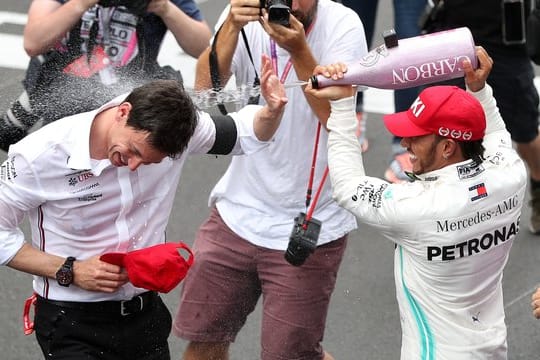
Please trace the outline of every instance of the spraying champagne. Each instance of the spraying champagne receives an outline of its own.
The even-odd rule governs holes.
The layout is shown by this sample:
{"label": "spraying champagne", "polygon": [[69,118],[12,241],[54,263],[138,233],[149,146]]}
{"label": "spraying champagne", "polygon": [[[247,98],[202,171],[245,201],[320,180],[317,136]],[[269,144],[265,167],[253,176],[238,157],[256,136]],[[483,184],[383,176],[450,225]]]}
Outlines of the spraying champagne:
{"label": "spraying champagne", "polygon": [[472,34],[468,28],[463,27],[450,30],[398,40],[395,31],[391,30],[383,34],[385,43],[371,51],[357,63],[347,65],[348,69],[343,78],[335,80],[319,75],[310,78],[313,88],[320,88],[333,85],[355,85],[386,89],[403,89],[451,79],[464,76],[462,65],[463,60],[469,60],[474,68],[478,66]]}

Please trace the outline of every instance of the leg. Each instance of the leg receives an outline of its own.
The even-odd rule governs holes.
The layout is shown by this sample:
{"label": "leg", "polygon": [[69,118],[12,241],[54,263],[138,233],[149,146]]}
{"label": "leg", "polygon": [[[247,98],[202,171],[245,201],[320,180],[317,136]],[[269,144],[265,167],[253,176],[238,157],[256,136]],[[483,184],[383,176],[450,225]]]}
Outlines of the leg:
{"label": "leg", "polygon": [[346,236],[340,239],[318,247],[300,267],[292,266],[283,259],[283,251],[265,250],[261,254],[259,265],[259,275],[263,289],[263,315],[261,335],[261,360],[267,360],[293,359],[298,360],[332,360],[330,354],[325,353],[321,345],[324,334],[326,319],[330,298],[334,288],[337,274],[346,245]]}
{"label": "leg", "polygon": [[248,315],[254,310],[261,293],[260,284],[255,268],[258,248],[236,235],[222,220],[217,210],[213,208],[209,217],[199,230],[193,248],[196,260],[183,282],[180,302],[173,328],[174,334],[191,342],[185,352],[184,359],[227,359],[228,344],[234,341],[237,334],[244,324]]}
{"label": "leg", "polygon": [[229,360],[228,351],[229,347],[229,343],[214,343],[194,342],[190,342],[187,347],[185,351],[182,360]]}

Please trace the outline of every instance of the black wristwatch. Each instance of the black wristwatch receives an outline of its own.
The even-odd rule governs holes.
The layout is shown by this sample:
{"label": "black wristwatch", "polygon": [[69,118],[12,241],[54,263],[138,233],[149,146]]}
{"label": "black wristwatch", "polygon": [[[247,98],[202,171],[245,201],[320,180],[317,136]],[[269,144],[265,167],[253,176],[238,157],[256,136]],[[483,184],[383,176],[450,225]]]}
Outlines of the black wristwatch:
{"label": "black wristwatch", "polygon": [[61,267],[56,273],[56,279],[59,285],[61,286],[68,287],[73,281],[74,276],[73,275],[73,262],[77,259],[73,258],[75,257],[69,256]]}

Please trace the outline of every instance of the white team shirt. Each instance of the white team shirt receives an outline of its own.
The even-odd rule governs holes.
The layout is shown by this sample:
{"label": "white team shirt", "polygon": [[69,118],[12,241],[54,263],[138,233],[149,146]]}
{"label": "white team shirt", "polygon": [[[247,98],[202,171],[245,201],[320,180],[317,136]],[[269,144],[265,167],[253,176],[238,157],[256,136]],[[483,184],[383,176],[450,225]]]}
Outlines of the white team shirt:
{"label": "white team shirt", "polygon": [[526,167],[512,147],[512,142],[499,113],[490,88],[487,84],[483,90],[472,94],[481,102],[487,117],[487,127],[484,142],[486,160],[476,167],[471,160],[455,164],[421,175],[418,180],[407,184],[390,184],[377,178],[365,176],[360,152],[354,138],[354,115],[349,112],[353,99],[343,99],[332,104],[332,115],[329,121],[329,159],[331,180],[334,187],[334,196],[338,203],[354,213],[360,221],[378,228],[385,237],[396,243],[394,270],[397,298],[401,315],[402,339],[401,359],[463,360],[468,359],[506,359],[507,353],[505,317],[501,281],[511,246],[519,230],[520,218],[527,181]]}
{"label": "white team shirt", "polygon": [[[317,129],[318,120],[308,104],[301,87],[287,89],[288,103],[274,141],[270,146],[253,155],[233,158],[226,172],[213,189],[210,198],[210,205],[215,203],[225,223],[237,234],[251,243],[270,249],[286,250],[293,225],[293,220],[301,211],[306,212],[305,199]],[[319,64],[328,64],[338,62],[351,63],[357,61],[368,52],[362,23],[354,11],[330,0],[319,0],[315,24],[307,36],[307,42]],[[331,198],[330,183],[327,179],[313,215],[322,222],[318,246],[337,239],[357,228],[356,221],[353,215],[338,206]],[[270,54],[270,39],[259,23],[251,22],[244,27],[256,69],[260,69],[261,54]],[[243,41],[239,38],[231,69],[236,79],[237,86],[253,84],[254,72]],[[314,195],[327,165],[327,132],[323,127],[319,143],[313,188]],[[281,78],[290,58],[288,53],[277,46],[278,78]],[[298,80],[292,66],[284,82],[292,82]],[[222,21],[228,12],[228,7],[222,15]]]}
{"label": "white team shirt", "polygon": [[[97,113],[117,105],[128,95],[122,95],[97,110],[68,117],[54,122],[31,134],[10,148],[7,159],[0,168],[0,263],[4,265],[10,261],[24,244],[24,235],[18,226],[24,216],[28,215],[32,233],[31,245],[45,252],[65,257],[74,256],[78,261],[109,252],[126,252],[165,242],[165,231],[184,162],[188,154],[203,154],[208,152],[214,144],[215,126],[209,115],[201,111],[194,134],[183,154],[174,160],[166,158],[158,164],[142,165],[135,171],[130,171],[128,167],[114,167],[109,160],[95,160],[90,158],[89,139],[91,125]],[[113,294],[87,291],[73,285],[68,288],[59,286],[54,279],[34,276],[33,288],[38,295],[51,299],[70,301],[95,301],[128,299],[146,290],[135,287],[129,283]],[[253,117],[260,106],[253,105],[231,114],[237,128],[237,141],[232,154],[252,153],[269,144],[258,140],[253,131]]]}

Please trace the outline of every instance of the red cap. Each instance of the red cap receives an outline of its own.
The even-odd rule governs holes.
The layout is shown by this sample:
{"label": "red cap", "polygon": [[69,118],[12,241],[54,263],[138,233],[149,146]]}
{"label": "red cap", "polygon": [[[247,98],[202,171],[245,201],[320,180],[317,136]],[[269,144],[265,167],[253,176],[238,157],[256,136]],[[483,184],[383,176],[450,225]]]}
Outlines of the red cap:
{"label": "red cap", "polygon": [[[194,260],[193,254],[189,247],[180,241],[179,243],[167,243],[125,253],[108,253],[101,256],[100,260],[113,264],[125,267],[130,281],[134,286],[164,293],[167,293],[176,287],[179,283],[186,275]],[[189,257],[187,261],[182,257],[178,249],[184,249],[189,253]]]}
{"label": "red cap", "polygon": [[460,141],[470,141],[479,140],[484,137],[486,125],[485,113],[480,103],[475,97],[458,87],[454,86],[433,86],[423,90],[418,97],[407,111],[397,113],[384,116],[384,122],[387,129],[394,135],[398,137],[410,137],[434,134]]}

